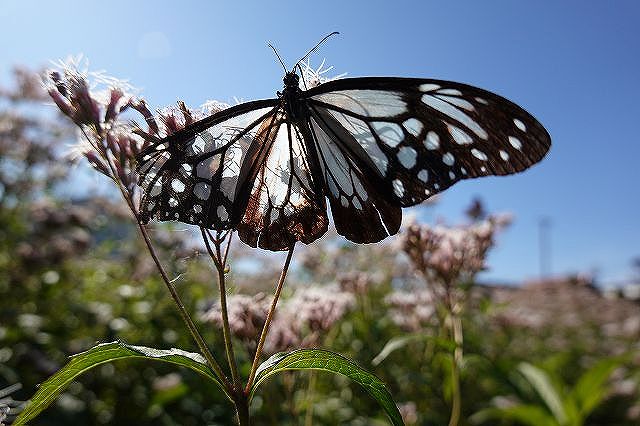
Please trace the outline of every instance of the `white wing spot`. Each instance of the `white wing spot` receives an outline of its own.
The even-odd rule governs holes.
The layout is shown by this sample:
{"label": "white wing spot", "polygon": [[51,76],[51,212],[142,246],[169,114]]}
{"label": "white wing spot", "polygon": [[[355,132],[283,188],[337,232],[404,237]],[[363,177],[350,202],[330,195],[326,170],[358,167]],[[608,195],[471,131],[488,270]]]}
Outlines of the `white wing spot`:
{"label": "white wing spot", "polygon": [[488,101],[483,98],[479,97],[475,97],[475,100],[480,103],[486,105],[488,105]]}
{"label": "white wing spot", "polygon": [[199,155],[203,153],[204,153],[206,145],[205,141],[199,133],[194,139],[192,143],[189,147],[188,153],[191,155]]}
{"label": "white wing spot", "polygon": [[480,172],[486,173],[487,171],[486,167],[485,166],[481,166],[480,170],[482,171]]}
{"label": "white wing spot", "polygon": [[436,95],[436,97],[447,102],[452,104],[460,108],[462,108],[468,111],[475,111],[475,107],[469,102],[467,100],[456,97],[443,95]]}
{"label": "white wing spot", "polygon": [[198,214],[202,212],[202,206],[201,206],[197,204],[193,206],[193,208],[194,212]]}
{"label": "white wing spot", "polygon": [[362,184],[358,178],[354,178],[353,183],[354,181],[354,187],[356,192],[363,201],[365,201],[368,199],[368,195]]}
{"label": "white wing spot", "polygon": [[467,175],[467,172],[465,168],[463,167],[461,167],[460,170],[463,175]]}
{"label": "white wing spot", "polygon": [[421,181],[426,183],[428,180],[428,171],[425,169],[424,169],[420,171],[417,176]]}
{"label": "white wing spot", "polygon": [[206,200],[210,197],[211,187],[207,183],[201,182],[199,182],[194,185],[194,187],[193,191],[195,196],[202,200]]}
{"label": "white wing spot", "polygon": [[340,198],[340,201],[343,207],[348,207],[349,203],[347,199],[343,194]]}
{"label": "white wing spot", "polygon": [[430,195],[431,193],[432,192],[428,189],[425,189],[424,193],[427,195]]}
{"label": "white wing spot", "polygon": [[424,127],[422,123],[422,122],[415,118],[409,118],[403,122],[403,125],[407,131],[411,134],[417,138],[422,131]]}
{"label": "white wing spot", "polygon": [[182,166],[181,166],[184,171],[187,172],[187,173],[192,171],[192,167],[191,165],[187,163],[183,163]]}
{"label": "white wing spot", "polygon": [[462,94],[459,90],[455,89],[442,89],[437,92],[440,94],[456,96],[461,96]]}
{"label": "white wing spot", "polygon": [[435,183],[434,185],[434,189],[439,190],[440,186],[438,183]]}
{"label": "white wing spot", "polygon": [[517,138],[512,136],[508,136],[510,137],[508,138],[510,143],[515,149],[520,150],[521,150],[522,146],[522,145],[521,141]]}
{"label": "white wing spot", "polygon": [[178,206],[178,202],[175,198],[171,197],[170,199],[169,197],[168,203],[170,207],[174,208]]}
{"label": "white wing spot", "polygon": [[147,205],[147,210],[150,211],[155,207],[155,203],[154,201],[150,201]]}
{"label": "white wing spot", "polygon": [[218,217],[221,221],[226,221],[228,218],[228,213],[225,207],[221,205],[221,206],[218,207],[216,212]]}
{"label": "white wing spot", "polygon": [[354,197],[352,201],[353,206],[357,209],[360,210],[362,210],[362,205],[357,197]]}
{"label": "white wing spot", "polygon": [[456,143],[460,145],[464,145],[473,143],[473,139],[465,132],[461,129],[455,126],[447,124],[448,130],[451,135]]}
{"label": "white wing spot", "polygon": [[407,169],[411,169],[416,163],[417,154],[416,150],[411,147],[401,147],[397,155],[398,159],[403,166]]}
{"label": "white wing spot", "polygon": [[433,131],[429,131],[427,135],[426,139],[424,143],[425,147],[430,150],[435,150],[439,148],[440,144],[440,139],[438,135],[438,134]]}
{"label": "white wing spot", "polygon": [[455,161],[455,157],[449,152],[448,152],[443,155],[442,160],[446,165],[451,166],[453,165]]}
{"label": "white wing spot", "polygon": [[155,197],[161,193],[162,189],[162,185],[160,181],[158,180],[157,180],[151,189],[150,194],[153,197]]}
{"label": "white wing spot", "polygon": [[526,132],[526,127],[524,123],[520,120],[516,118],[514,118],[513,121],[517,128],[524,132]]}
{"label": "white wing spot", "polygon": [[456,177],[454,172],[450,171],[449,172],[449,176],[451,180],[454,180],[455,178]]}
{"label": "white wing spot", "polygon": [[394,179],[392,182],[394,193],[401,199],[404,195],[404,187],[403,182],[397,179]]}
{"label": "white wing spot", "polygon": [[177,211],[174,215],[175,220],[176,219],[179,219],[180,216],[178,212]]}
{"label": "white wing spot", "polygon": [[486,154],[483,152],[475,148],[471,150],[472,155],[478,159],[483,161],[487,161],[488,158]]}
{"label": "white wing spot", "polygon": [[472,118],[459,108],[452,102],[450,103],[438,97],[427,94],[423,94],[421,100],[424,104],[457,121],[472,131],[482,139],[487,139],[488,135],[486,131]]}
{"label": "white wing spot", "polygon": [[395,123],[383,122],[373,122],[372,126],[382,141],[387,145],[391,147],[395,147],[403,141],[404,137],[402,129],[399,125]]}
{"label": "white wing spot", "polygon": [[427,92],[434,91],[440,89],[441,86],[434,84],[426,83],[419,86],[419,90],[422,92]]}
{"label": "white wing spot", "polygon": [[179,193],[183,192],[185,189],[185,184],[181,181],[177,179],[173,179],[171,183],[171,186],[173,190]]}
{"label": "white wing spot", "polygon": [[506,151],[500,150],[499,153],[502,160],[507,161],[509,160],[509,155]]}

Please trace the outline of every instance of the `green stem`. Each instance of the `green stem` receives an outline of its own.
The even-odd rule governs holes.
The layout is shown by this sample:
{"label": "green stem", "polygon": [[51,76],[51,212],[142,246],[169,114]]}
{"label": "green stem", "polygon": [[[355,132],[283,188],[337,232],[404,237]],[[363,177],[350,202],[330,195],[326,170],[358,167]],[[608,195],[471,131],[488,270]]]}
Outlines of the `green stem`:
{"label": "green stem", "polygon": [[247,397],[244,395],[242,395],[235,399],[234,400],[236,408],[236,413],[239,426],[250,426],[249,405]]}
{"label": "green stem", "polygon": [[[206,248],[216,267],[218,274],[218,280],[220,296],[220,301],[223,326],[223,337],[225,345],[225,350],[234,386],[239,390],[241,387],[241,383],[237,368],[237,364],[235,359],[228,316],[226,293],[226,283],[225,270],[226,252],[224,258],[222,258],[219,246],[220,242],[216,240],[216,255],[213,251],[209,241],[209,237],[204,228],[201,227],[201,232]],[[228,244],[230,244],[230,239]]]}
{"label": "green stem", "polygon": [[226,376],[208,348],[202,336],[197,329],[185,307],[175,287],[167,275],[157,256],[146,229],[142,223],[137,221],[138,226],[146,245],[163,280],[174,302],[177,307],[182,318],[200,351],[214,371],[230,393],[233,391],[233,386],[228,380]]}
{"label": "green stem", "polygon": [[292,245],[289,249],[280,277],[277,284],[273,300],[261,333],[247,384],[245,388],[245,394],[249,394],[253,385],[257,369],[270,324],[273,318],[278,300],[283,286],[290,263],[293,253],[295,245]]}
{"label": "green stem", "polygon": [[462,321],[458,314],[459,306],[451,303],[450,297],[448,303],[448,307],[450,315],[450,319],[451,335],[455,344],[452,361],[452,405],[449,426],[457,426],[460,420],[461,412],[461,404],[460,367],[463,355],[463,342]]}
{"label": "green stem", "polygon": [[[107,154],[105,154],[105,159],[111,171],[111,178],[116,184],[133,215],[147,247],[162,278],[183,320],[200,351],[225,387],[231,392],[233,388],[217,362],[208,348],[197,328],[190,317],[175,287],[172,283],[159,260],[147,231],[143,224],[138,220],[138,213],[130,193],[118,178],[117,170]],[[100,153],[101,151],[96,146],[83,129],[81,128],[82,132],[91,145]]]}
{"label": "green stem", "polygon": [[316,380],[316,376],[315,371],[311,370],[309,374],[309,380],[307,394],[307,407],[305,417],[305,426],[312,426],[313,422],[314,398],[315,393],[314,391]]}

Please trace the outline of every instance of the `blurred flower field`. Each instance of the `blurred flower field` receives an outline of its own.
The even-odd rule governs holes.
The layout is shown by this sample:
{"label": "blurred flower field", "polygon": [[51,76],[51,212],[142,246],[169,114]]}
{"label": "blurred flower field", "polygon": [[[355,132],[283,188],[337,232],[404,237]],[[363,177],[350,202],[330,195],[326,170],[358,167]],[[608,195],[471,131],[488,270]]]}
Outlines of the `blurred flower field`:
{"label": "blurred flower field", "polygon": [[[486,257],[515,216],[487,213],[477,203],[462,224],[428,224],[413,220],[397,236],[377,245],[356,245],[329,236],[297,252],[263,351],[267,355],[302,347],[327,348],[351,358],[386,382],[407,425],[447,425],[454,416],[460,425],[635,425],[640,423],[640,302],[617,294],[604,294],[589,277],[557,277],[512,287],[476,282],[477,274],[487,268]],[[97,342],[123,341],[152,347],[196,350],[126,211],[126,206],[115,196],[70,195],[78,160],[68,157],[68,147],[76,138],[74,126],[43,104],[51,102],[32,71],[17,68],[13,84],[0,90],[0,420],[9,423],[38,385],[65,365],[68,356],[88,349]],[[220,391],[191,371],[136,361],[122,361],[102,365],[79,378],[32,425],[234,425],[234,410]],[[383,425],[389,422],[377,403],[359,387],[340,377],[316,372],[287,373],[267,383],[250,408],[256,425]],[[216,274],[205,248],[183,225],[154,224],[150,228],[159,256],[217,359],[225,359],[221,306],[217,294]],[[228,276],[228,316],[241,375],[247,377],[280,270],[281,256],[251,251],[236,241],[230,256]],[[122,165],[133,191],[133,166]],[[79,122],[92,119],[67,111]],[[94,158],[94,168],[106,167]]]}

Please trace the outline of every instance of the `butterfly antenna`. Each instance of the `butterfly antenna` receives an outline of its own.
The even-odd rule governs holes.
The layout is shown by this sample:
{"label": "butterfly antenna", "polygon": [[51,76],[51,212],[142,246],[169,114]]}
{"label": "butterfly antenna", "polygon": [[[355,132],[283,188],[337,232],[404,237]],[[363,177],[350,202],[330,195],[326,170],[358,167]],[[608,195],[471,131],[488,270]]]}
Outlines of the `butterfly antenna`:
{"label": "butterfly antenna", "polygon": [[338,33],[340,32],[334,31],[323,38],[311,49],[294,65],[293,69],[295,69],[298,64],[304,60],[310,55],[314,52],[329,38],[334,35],[340,34]]}
{"label": "butterfly antenna", "polygon": [[268,45],[274,52],[283,68],[285,72],[286,73],[288,72],[284,63],[274,46],[270,43],[268,43]]}
{"label": "butterfly antenna", "polygon": [[[304,72],[300,64],[298,64],[296,65],[300,72],[300,75],[302,79],[305,90],[309,90],[308,89],[306,81],[304,74]],[[295,66],[294,69],[295,71]]]}

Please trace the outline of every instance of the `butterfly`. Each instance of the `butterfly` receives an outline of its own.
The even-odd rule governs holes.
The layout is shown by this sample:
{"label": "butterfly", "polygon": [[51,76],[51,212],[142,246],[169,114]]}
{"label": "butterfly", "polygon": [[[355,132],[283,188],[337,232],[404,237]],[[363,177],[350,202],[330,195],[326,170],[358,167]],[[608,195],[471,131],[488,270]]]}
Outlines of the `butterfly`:
{"label": "butterfly", "polygon": [[390,77],[343,78],[326,82],[305,90],[300,87],[300,60],[290,72],[285,69],[284,88],[275,98],[243,103],[220,111],[150,145],[138,155],[139,182],[144,191],[140,211],[140,220],[174,220],[216,230],[237,229],[240,239],[248,245],[276,251],[289,249],[298,241],[309,243],[321,237],[328,229],[327,199],[337,232],[355,243],[374,243],[398,232],[402,217],[402,208],[416,205],[461,180],[490,175],[505,175],[521,172],[541,160],[552,144],[548,132],[533,116],[509,100],[488,91],[461,83],[431,79]]}

